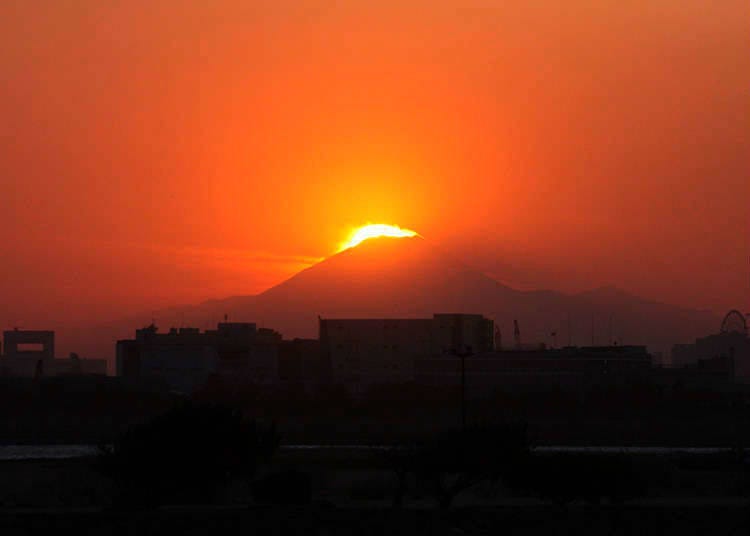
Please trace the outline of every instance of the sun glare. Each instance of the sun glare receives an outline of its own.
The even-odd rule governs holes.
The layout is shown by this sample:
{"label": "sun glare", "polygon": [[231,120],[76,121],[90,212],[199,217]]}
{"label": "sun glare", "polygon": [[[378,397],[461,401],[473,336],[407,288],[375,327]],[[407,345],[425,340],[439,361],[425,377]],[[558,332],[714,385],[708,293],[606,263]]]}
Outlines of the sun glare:
{"label": "sun glare", "polygon": [[417,236],[417,232],[407,229],[403,229],[397,226],[384,224],[369,224],[352,230],[347,240],[341,244],[338,251],[342,251],[356,246],[368,239],[379,237],[392,237],[396,238]]}

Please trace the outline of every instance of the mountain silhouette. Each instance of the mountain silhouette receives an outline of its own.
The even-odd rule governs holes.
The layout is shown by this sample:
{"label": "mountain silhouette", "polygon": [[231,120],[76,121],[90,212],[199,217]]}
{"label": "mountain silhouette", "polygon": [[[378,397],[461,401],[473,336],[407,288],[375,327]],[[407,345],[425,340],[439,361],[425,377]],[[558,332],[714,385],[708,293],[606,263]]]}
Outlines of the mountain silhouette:
{"label": "mountain silhouette", "polygon": [[[211,300],[195,306],[177,307],[156,313],[157,324],[163,329],[182,324],[206,325],[208,318],[213,325],[227,315],[230,321],[248,321],[280,331],[286,337],[317,337],[317,317],[428,317],[437,312],[481,313],[495,320],[507,347],[512,345],[513,319],[519,320],[523,344],[588,344],[645,344],[655,351],[667,351],[673,343],[687,341],[715,330],[718,320],[709,312],[686,309],[642,299],[610,286],[572,295],[547,290],[525,291],[513,289],[468,266],[420,237],[369,239],[358,246],[338,253],[298,273],[289,279],[257,295]],[[150,322],[150,316],[112,324],[119,337],[132,336],[134,329]]]}

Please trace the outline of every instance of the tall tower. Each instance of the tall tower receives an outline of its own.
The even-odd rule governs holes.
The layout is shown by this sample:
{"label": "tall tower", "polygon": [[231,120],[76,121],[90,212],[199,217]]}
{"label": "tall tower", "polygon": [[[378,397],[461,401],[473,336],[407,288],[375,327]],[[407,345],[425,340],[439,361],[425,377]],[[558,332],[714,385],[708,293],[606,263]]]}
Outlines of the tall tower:
{"label": "tall tower", "polygon": [[501,351],[502,349],[502,337],[499,325],[496,324],[495,327],[494,339],[495,349],[497,351]]}

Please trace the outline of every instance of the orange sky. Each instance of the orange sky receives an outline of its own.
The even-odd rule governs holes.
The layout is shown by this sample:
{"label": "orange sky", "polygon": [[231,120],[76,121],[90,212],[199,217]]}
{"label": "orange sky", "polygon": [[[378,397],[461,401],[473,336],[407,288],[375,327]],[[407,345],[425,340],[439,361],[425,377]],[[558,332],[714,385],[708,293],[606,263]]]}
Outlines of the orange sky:
{"label": "orange sky", "polygon": [[335,250],[352,225],[373,221],[411,227],[482,270],[516,286],[574,291],[609,283],[653,299],[702,308],[749,307],[750,93],[750,4],[746,0],[558,1],[410,1],[309,2],[229,0],[199,1],[4,0],[0,5],[0,240],[0,326],[51,327],[228,295],[256,293]]}

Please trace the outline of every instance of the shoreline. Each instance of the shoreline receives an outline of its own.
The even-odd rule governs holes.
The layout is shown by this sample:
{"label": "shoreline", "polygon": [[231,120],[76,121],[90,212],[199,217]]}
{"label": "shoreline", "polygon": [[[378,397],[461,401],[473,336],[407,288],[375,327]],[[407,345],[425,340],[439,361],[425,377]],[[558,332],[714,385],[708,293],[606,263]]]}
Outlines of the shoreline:
{"label": "shoreline", "polygon": [[[594,454],[662,455],[688,455],[703,456],[729,454],[737,454],[740,448],[726,446],[720,447],[680,446],[624,446],[604,445],[590,446],[568,445],[538,445],[530,448],[532,452],[555,454],[559,453]],[[22,444],[0,444],[0,462],[9,461],[38,461],[83,459],[96,456],[100,445],[88,444]],[[344,452],[348,451],[371,452],[379,452],[399,447],[395,445],[374,445],[350,443],[332,444],[302,444],[280,445],[279,452]],[[745,455],[750,454],[750,447],[740,449]]]}

